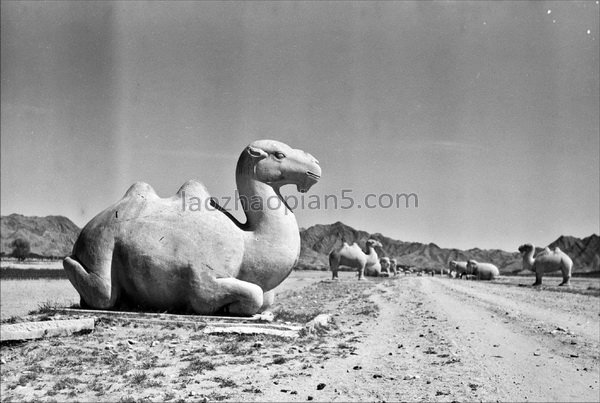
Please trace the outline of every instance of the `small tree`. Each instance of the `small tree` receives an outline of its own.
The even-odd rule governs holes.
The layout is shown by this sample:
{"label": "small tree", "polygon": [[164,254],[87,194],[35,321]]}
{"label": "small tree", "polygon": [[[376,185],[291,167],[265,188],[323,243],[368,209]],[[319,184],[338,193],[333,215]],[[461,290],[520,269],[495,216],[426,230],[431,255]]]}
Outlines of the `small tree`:
{"label": "small tree", "polygon": [[9,245],[13,248],[12,255],[14,257],[21,261],[25,260],[30,253],[30,244],[28,240],[21,238],[17,238]]}

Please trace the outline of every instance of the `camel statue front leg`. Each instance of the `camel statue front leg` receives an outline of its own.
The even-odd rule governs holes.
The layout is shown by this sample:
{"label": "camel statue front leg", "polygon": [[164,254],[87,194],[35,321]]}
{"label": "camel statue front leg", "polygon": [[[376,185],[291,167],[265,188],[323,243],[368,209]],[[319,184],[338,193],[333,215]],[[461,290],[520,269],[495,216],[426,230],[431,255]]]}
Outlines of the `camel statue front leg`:
{"label": "camel statue front leg", "polygon": [[363,264],[358,270],[358,280],[362,280],[364,277],[365,265]]}
{"label": "camel statue front leg", "polygon": [[338,264],[334,262],[332,262],[331,267],[332,276],[332,280],[335,280],[339,278],[338,275]]}
{"label": "camel statue front leg", "polygon": [[[226,312],[237,315],[244,316],[251,316],[259,312],[264,303],[264,293],[261,287],[255,284],[233,278],[220,278],[215,280],[217,288],[211,297],[211,301],[207,304],[217,309],[210,309],[216,311],[221,308],[225,308]],[[206,311],[207,302],[200,291],[195,299],[191,301],[192,308],[197,312],[201,312]]]}
{"label": "camel statue front leg", "polygon": [[570,271],[563,270],[563,281],[558,285],[561,286],[568,286],[572,285],[570,283],[571,274]]}
{"label": "camel statue front leg", "polygon": [[541,270],[536,270],[536,279],[532,286],[541,286],[542,284],[542,275]]}
{"label": "camel statue front leg", "polygon": [[570,286],[571,273],[572,269],[572,264],[573,266],[572,260],[567,257],[566,258],[565,260],[564,257],[561,261],[561,266],[563,277],[563,281],[558,285],[561,286]]}
{"label": "camel statue front leg", "polygon": [[564,277],[563,275],[563,281],[558,285],[561,286],[568,286],[572,285],[570,283],[570,277]]}

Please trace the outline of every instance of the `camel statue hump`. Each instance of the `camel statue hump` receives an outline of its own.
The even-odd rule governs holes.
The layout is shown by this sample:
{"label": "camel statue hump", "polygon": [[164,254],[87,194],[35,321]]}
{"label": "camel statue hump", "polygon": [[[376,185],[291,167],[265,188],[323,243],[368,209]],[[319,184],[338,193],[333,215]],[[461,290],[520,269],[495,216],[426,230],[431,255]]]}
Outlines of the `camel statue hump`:
{"label": "camel statue hump", "polygon": [[362,252],[362,250],[358,244],[354,243],[352,245],[348,245],[347,248],[351,253],[356,254],[360,252]]}
{"label": "camel statue hump", "polygon": [[195,180],[188,180],[183,184],[177,192],[177,196],[181,198],[184,194],[187,197],[195,197],[201,200],[204,200],[210,198],[210,195],[206,187],[201,183]]}
{"label": "camel statue hump", "polygon": [[560,249],[556,248],[553,250],[546,246],[546,247],[539,252],[535,257],[538,259],[542,260],[547,259],[555,259],[561,254]]}
{"label": "camel statue hump", "polygon": [[154,189],[149,184],[140,181],[133,184],[125,193],[124,198],[132,197],[147,198],[154,198],[158,197]]}

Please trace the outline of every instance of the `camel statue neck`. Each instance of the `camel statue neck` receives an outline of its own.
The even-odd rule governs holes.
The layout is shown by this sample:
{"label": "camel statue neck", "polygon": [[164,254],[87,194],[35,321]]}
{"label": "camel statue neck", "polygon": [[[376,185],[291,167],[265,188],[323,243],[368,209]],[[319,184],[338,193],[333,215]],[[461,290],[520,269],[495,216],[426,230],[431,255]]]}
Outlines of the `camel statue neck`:
{"label": "camel statue neck", "polygon": [[366,254],[369,255],[373,256],[376,255],[376,252],[373,246],[367,246],[367,250]]}
{"label": "camel statue neck", "polygon": [[523,263],[526,268],[528,268],[532,267],[534,263],[534,259],[533,257],[535,248],[534,248],[529,251],[523,254]]}
{"label": "camel statue neck", "polygon": [[241,204],[247,219],[245,229],[250,231],[259,232],[266,229],[273,230],[273,225],[290,225],[286,223],[292,222],[297,226],[294,214],[287,206],[278,190],[266,184],[247,176],[237,176],[237,187]]}
{"label": "camel statue neck", "polygon": [[275,287],[288,276],[289,272],[281,272],[280,267],[289,267],[290,271],[297,261],[300,250],[300,239],[299,230],[296,219],[292,211],[288,209],[278,189],[254,179],[250,176],[237,174],[237,183],[239,195],[247,220],[244,226],[245,234],[245,242],[244,263],[237,278],[257,284],[266,291]]}

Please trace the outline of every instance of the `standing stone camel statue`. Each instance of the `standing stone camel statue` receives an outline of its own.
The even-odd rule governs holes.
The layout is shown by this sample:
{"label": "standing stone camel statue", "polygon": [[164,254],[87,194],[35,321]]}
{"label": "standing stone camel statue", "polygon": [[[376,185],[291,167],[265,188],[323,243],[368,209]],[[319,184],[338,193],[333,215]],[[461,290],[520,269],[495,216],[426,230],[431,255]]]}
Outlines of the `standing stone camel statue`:
{"label": "standing stone camel statue", "polygon": [[466,274],[473,274],[477,280],[493,280],[499,276],[499,270],[494,264],[488,263],[480,263],[474,260],[468,260],[467,265]]}
{"label": "standing stone camel statue", "polygon": [[238,159],[236,177],[240,200],[246,216],[246,223],[241,223],[212,199],[204,186],[196,181],[187,181],[172,198],[160,198],[148,184],[139,182],[131,186],[123,198],[94,217],[82,230],[70,256],[64,259],[63,265],[69,279],[81,296],[82,306],[100,309],[108,309],[134,305],[152,309],[207,314],[223,311],[239,315],[253,315],[266,309],[274,301],[273,289],[289,275],[299,256],[300,238],[296,219],[280,193],[280,186],[294,183],[300,192],[307,192],[320,178],[321,170],[317,160],[309,154],[274,140],[258,140],[247,146]]}
{"label": "standing stone camel statue", "polygon": [[570,282],[573,263],[570,257],[557,247],[553,251],[546,247],[534,258],[535,247],[532,244],[528,243],[520,246],[518,249],[522,256],[523,265],[523,269],[527,269],[532,271],[536,274],[536,279],[533,286],[538,286],[542,284],[542,278],[544,273],[562,270],[563,280],[558,286],[569,286]]}
{"label": "standing stone camel statue", "polygon": [[378,256],[374,247],[382,247],[381,243],[373,238],[366,241],[366,252],[363,252],[359,246],[354,242],[351,246],[345,241],[339,249],[334,249],[330,252],[329,257],[330,268],[332,272],[332,279],[338,279],[338,269],[340,265],[356,268],[358,271],[358,280],[362,279],[364,275],[377,276],[381,273],[381,267]]}

